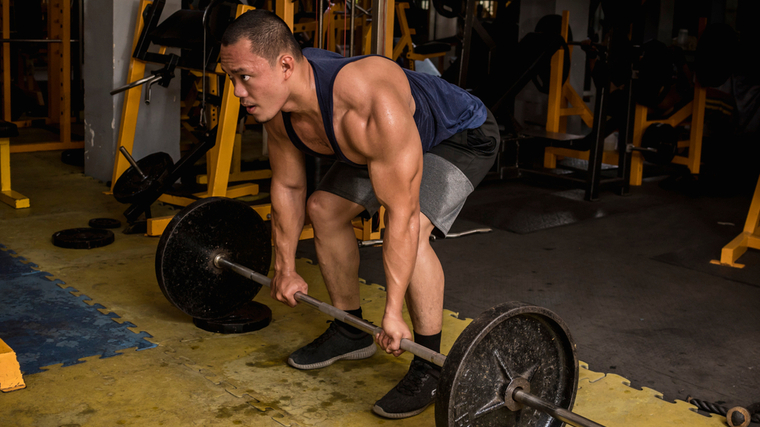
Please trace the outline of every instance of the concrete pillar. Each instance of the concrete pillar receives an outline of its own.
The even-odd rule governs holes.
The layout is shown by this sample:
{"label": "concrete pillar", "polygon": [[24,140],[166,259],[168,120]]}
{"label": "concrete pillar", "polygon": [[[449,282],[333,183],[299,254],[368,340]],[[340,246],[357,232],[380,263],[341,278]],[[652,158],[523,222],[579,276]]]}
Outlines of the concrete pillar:
{"label": "concrete pillar", "polygon": [[[111,179],[124,97],[123,93],[111,97],[109,91],[125,85],[131,55],[135,24],[138,17],[139,0],[84,0],[84,20],[86,27],[84,38],[84,62],[83,73],[85,85],[85,174],[105,182]],[[176,162],[179,158],[180,114],[180,77],[178,71],[169,88],[153,85],[151,102],[148,106],[143,102],[140,107],[133,151],[133,155],[137,160],[151,153],[162,151],[169,153]],[[167,0],[161,18],[163,20],[181,7],[181,0]],[[162,67],[155,65],[147,65],[146,73]]]}

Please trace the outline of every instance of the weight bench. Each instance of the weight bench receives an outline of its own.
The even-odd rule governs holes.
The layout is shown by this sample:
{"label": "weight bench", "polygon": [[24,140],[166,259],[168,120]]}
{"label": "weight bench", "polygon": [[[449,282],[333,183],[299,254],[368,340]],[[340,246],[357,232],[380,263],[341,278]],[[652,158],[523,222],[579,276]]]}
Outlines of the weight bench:
{"label": "weight bench", "polygon": [[21,194],[12,190],[11,185],[10,154],[10,142],[9,138],[18,136],[18,127],[13,123],[0,120],[0,200],[5,203],[17,209],[30,207],[30,202],[28,198]]}

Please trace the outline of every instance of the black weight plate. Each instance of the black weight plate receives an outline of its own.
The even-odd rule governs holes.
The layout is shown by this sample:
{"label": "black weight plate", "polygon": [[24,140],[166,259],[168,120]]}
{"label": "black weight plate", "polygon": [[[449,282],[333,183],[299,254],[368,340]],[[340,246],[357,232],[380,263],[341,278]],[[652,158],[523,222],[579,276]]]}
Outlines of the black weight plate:
{"label": "black weight plate", "polygon": [[708,26],[703,31],[697,44],[694,67],[697,80],[704,87],[718,87],[727,81],[736,68],[740,54],[738,38],[733,28],[727,24],[716,23]]}
{"label": "black weight plate", "polygon": [[115,229],[121,227],[121,223],[118,219],[106,218],[94,218],[89,221],[88,225],[93,228],[104,229]]}
{"label": "black weight plate", "polygon": [[135,162],[146,176],[144,179],[134,167],[129,167],[117,180],[113,188],[113,193],[116,200],[122,203],[134,203],[139,201],[143,194],[144,194],[153,187],[157,190],[163,186],[163,181],[167,176],[174,165],[173,161],[170,155],[164,152],[158,152],[149,155]]}
{"label": "black weight plate", "polygon": [[677,153],[678,136],[678,132],[673,126],[663,123],[655,123],[648,126],[642,136],[642,141],[641,146],[645,148],[653,148],[657,150],[656,152],[644,151],[641,153],[646,161],[654,164],[665,165],[671,162]]}
{"label": "black weight plate", "polygon": [[109,230],[90,228],[73,228],[59,231],[53,234],[52,239],[54,245],[62,248],[81,249],[89,249],[102,247],[114,242],[114,234]]}
{"label": "black weight plate", "polygon": [[262,329],[271,323],[272,314],[271,309],[265,305],[254,301],[250,301],[239,307],[232,313],[222,318],[207,320],[194,318],[193,322],[197,327],[210,332],[226,334],[233,334],[250,332]]}
{"label": "black weight plate", "polygon": [[258,293],[262,285],[230,271],[217,268],[212,262],[219,253],[231,261],[245,266],[265,275],[268,273],[271,257],[271,236],[269,228],[255,211],[245,203],[225,198],[205,198],[190,204],[172,219],[163,233],[159,242],[156,255],[156,274],[160,288],[168,300],[186,314],[199,319],[217,319],[232,313],[236,308],[249,301]]}
{"label": "black weight plate", "polygon": [[[561,35],[562,15],[546,15],[539,20],[535,28],[536,33],[552,35]],[[539,92],[549,94],[551,71],[551,62],[549,59],[536,68],[536,74],[532,80]],[[564,51],[563,56],[563,75],[562,80],[564,84],[569,77],[570,67],[571,67],[569,50],[565,40],[562,40],[562,47]],[[572,42],[573,38],[571,29],[568,25],[568,37],[567,41]]]}
{"label": "black weight plate", "polygon": [[557,315],[546,309],[519,302],[510,302],[490,309],[479,316],[464,330],[453,346],[442,369],[435,405],[436,427],[470,426],[474,427],[489,426],[560,427],[563,423],[542,412],[526,407],[514,412],[504,406],[504,394],[511,378],[518,376],[529,376],[530,393],[556,406],[571,410],[575,397],[578,379],[578,365],[571,336],[565,324]]}

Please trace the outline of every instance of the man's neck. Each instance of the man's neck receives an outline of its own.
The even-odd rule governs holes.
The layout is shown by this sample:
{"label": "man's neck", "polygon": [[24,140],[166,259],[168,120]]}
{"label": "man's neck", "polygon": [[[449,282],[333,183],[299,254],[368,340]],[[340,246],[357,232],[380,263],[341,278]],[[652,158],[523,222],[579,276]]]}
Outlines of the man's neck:
{"label": "man's neck", "polygon": [[312,67],[308,60],[304,57],[303,62],[303,66],[297,68],[296,74],[291,82],[292,86],[291,95],[281,110],[298,116],[312,116],[320,114],[319,104],[316,91],[316,87]]}

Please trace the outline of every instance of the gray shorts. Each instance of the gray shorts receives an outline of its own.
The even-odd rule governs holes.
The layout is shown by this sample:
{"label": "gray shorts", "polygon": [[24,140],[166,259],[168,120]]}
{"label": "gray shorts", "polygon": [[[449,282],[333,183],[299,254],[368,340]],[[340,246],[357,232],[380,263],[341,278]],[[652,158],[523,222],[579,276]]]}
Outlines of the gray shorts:
{"label": "gray shorts", "polygon": [[[424,154],[423,161],[423,173],[420,189],[420,210],[431,222],[435,227],[433,234],[444,238],[461,210],[468,196],[483,179],[494,163],[498,150],[500,140],[498,124],[489,110],[486,122],[478,128],[464,131],[454,135]],[[315,189],[332,193],[363,206],[371,217],[381,206],[374,193],[367,169],[354,167],[337,161],[328,171]]]}

